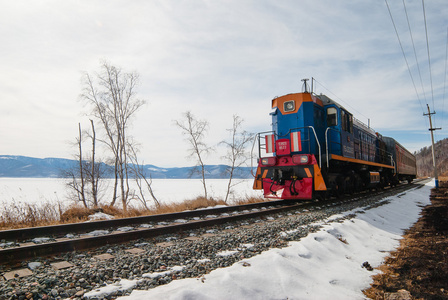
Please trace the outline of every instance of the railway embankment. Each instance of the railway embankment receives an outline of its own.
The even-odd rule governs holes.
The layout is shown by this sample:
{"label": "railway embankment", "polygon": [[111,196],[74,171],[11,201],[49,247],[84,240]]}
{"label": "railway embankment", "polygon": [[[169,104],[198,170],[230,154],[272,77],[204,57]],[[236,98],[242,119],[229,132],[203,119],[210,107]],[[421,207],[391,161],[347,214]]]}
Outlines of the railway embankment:
{"label": "railway embankment", "polygon": [[[274,298],[329,299],[328,294],[334,299],[351,299],[361,295],[372,274],[366,265],[378,266],[389,251],[398,245],[397,239],[402,233],[401,228],[408,228],[418,217],[420,207],[429,203],[428,198],[430,187],[422,184],[402,185],[400,192],[385,190],[376,194],[354,195],[353,199],[341,199],[340,203],[317,203],[313,206],[256,218],[232,222],[148,238],[142,238],[128,243],[103,245],[90,250],[67,252],[45,257],[37,257],[30,261],[22,261],[12,265],[0,265],[0,299],[110,299],[131,294],[129,299],[161,299],[167,294],[163,291],[179,284],[187,285],[179,292],[190,293],[190,299],[205,292],[199,288],[208,288],[212,300],[219,294],[221,299],[270,299]],[[234,272],[238,272],[237,278],[244,278],[244,289],[235,289]],[[229,291],[236,293],[233,297],[225,297]],[[267,291],[274,297],[265,296]],[[153,297],[148,293],[159,293]],[[258,292],[259,298],[253,293]]]}
{"label": "railway embankment", "polygon": [[372,299],[448,299],[448,185],[448,181],[441,181],[439,189],[432,189],[430,198],[431,204],[425,207],[418,222],[406,232],[399,248],[391,254],[379,268],[383,272],[373,277],[374,281],[371,288],[365,291],[366,295]]}

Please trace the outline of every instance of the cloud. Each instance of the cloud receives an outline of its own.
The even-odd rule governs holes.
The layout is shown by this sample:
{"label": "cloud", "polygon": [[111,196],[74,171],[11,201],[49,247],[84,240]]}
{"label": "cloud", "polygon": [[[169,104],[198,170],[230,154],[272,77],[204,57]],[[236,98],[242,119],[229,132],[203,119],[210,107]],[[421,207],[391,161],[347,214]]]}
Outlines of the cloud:
{"label": "cloud", "polygon": [[[142,146],[141,156],[147,162],[167,166],[188,165],[192,163],[185,160],[186,146],[178,129],[172,123],[189,109],[199,118],[208,119],[210,123],[208,142],[214,145],[226,137],[226,129],[231,126],[232,115],[237,114],[244,118],[246,129],[261,131],[270,129],[270,100],[276,96],[301,91],[301,79],[313,76],[325,87],[316,85],[316,92],[344,101],[358,118],[365,122],[370,119],[375,129],[427,132],[421,112],[427,100],[418,101],[394,32],[385,4],[375,1],[356,3],[337,3],[328,0],[310,1],[181,1],[117,1],[105,5],[97,0],[81,3],[75,1],[9,2],[0,10],[0,34],[4,39],[0,53],[0,123],[0,137],[9,143],[0,145],[0,152],[6,154],[71,157],[70,148],[66,142],[76,136],[78,121],[88,125],[88,118],[83,116],[89,110],[77,99],[82,90],[81,79],[82,72],[96,73],[103,58],[127,71],[137,71],[140,75],[139,97],[148,101],[134,120],[132,133]],[[433,68],[434,104],[438,110],[442,105],[443,83],[447,8],[441,0],[426,5]],[[427,96],[430,90],[426,53],[426,42],[420,4],[409,0],[407,5]],[[412,70],[416,72],[403,9],[398,3],[390,3]],[[209,157],[209,162],[220,162],[220,153]],[[414,73],[419,93],[421,89],[418,74]]]}

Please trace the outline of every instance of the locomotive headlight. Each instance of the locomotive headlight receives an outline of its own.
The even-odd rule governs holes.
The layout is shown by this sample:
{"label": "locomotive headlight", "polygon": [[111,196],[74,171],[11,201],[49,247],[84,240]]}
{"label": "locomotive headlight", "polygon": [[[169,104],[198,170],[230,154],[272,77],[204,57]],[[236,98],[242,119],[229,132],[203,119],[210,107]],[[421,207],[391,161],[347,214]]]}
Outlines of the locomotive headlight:
{"label": "locomotive headlight", "polygon": [[266,158],[261,158],[261,164],[267,166],[274,166],[276,163],[276,158],[274,157],[264,157]]}
{"label": "locomotive headlight", "polygon": [[308,155],[294,155],[292,158],[294,164],[308,164],[310,159]]}
{"label": "locomotive headlight", "polygon": [[286,112],[290,112],[295,110],[295,103],[293,100],[291,101],[284,102],[284,111]]}

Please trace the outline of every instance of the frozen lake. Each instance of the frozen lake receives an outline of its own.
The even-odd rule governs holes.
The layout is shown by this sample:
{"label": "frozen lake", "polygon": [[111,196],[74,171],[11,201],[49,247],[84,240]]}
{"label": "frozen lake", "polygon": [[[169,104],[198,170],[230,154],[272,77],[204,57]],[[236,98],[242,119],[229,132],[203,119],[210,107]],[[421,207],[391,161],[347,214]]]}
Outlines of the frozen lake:
{"label": "frozen lake", "polygon": [[[47,202],[54,203],[60,202],[66,205],[70,204],[68,188],[66,185],[67,180],[59,178],[0,178],[0,203],[6,204],[3,207],[12,202],[21,203],[30,203],[30,204]],[[203,188],[200,179],[153,179],[152,187],[155,195],[160,202],[165,204],[181,202],[190,199],[203,195]],[[255,191],[252,189],[253,179],[245,179],[243,180],[235,180],[231,183],[241,182],[233,187],[233,193],[229,198],[242,198],[262,195],[261,191]],[[205,181],[207,182],[207,191],[209,196],[218,199],[224,199],[227,187],[228,180],[224,179],[210,179]],[[102,203],[109,203],[112,195],[113,180],[108,179],[103,181],[102,189],[105,191]],[[136,186],[131,186],[131,188],[136,188]]]}

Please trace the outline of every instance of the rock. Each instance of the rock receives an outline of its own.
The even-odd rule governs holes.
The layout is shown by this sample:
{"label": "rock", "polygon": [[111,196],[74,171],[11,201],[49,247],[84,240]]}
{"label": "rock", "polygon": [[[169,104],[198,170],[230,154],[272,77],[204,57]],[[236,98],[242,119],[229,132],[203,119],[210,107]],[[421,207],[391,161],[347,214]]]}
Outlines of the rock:
{"label": "rock", "polygon": [[50,293],[51,296],[56,297],[59,295],[58,290],[56,289],[52,289]]}
{"label": "rock", "polygon": [[28,268],[32,270],[34,270],[42,266],[42,263],[40,262],[29,262],[28,264]]}
{"label": "rock", "polygon": [[362,267],[367,269],[369,271],[373,271],[373,267],[370,265],[368,261],[367,261],[363,263],[362,266]]}

